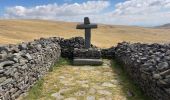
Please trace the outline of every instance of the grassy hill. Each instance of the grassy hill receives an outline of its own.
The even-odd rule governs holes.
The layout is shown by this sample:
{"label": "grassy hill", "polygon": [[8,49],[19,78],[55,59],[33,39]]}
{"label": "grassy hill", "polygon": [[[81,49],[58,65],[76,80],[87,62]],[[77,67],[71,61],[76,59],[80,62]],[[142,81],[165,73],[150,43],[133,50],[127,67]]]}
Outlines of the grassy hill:
{"label": "grassy hill", "polygon": [[170,23],[166,24],[160,26],[155,27],[157,28],[168,29],[170,29]]}
{"label": "grassy hill", "polygon": [[[36,20],[0,20],[0,44],[5,44],[12,43],[10,44],[19,43],[25,41],[30,41],[37,38],[44,37],[60,36],[61,37],[68,38],[76,36],[84,36],[84,30],[77,30],[76,28],[76,24],[78,23],[64,22],[56,21]],[[153,42],[162,43],[170,42],[170,29],[163,29],[147,28],[132,26],[128,26],[108,25],[104,25],[100,24],[98,28],[99,29],[96,29],[92,30],[92,43],[100,47],[106,48],[115,45],[119,42],[124,41],[136,42],[153,43]]]}

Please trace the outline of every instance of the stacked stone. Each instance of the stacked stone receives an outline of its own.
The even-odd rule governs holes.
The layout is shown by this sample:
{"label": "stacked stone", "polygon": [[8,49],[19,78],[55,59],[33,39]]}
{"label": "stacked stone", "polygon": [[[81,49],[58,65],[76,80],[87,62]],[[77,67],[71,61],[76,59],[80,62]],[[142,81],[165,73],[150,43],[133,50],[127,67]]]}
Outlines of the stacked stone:
{"label": "stacked stone", "polygon": [[119,43],[117,47],[115,49],[115,58],[120,62],[124,64],[124,67],[125,69],[133,80],[138,84],[147,95],[152,97],[153,99],[154,100],[169,100],[170,98],[170,45],[150,44],[141,44],[139,43],[131,44],[124,42],[123,43]]}
{"label": "stacked stone", "polygon": [[75,48],[74,50],[74,54],[73,52],[75,60],[76,58],[83,59],[87,58],[90,59],[100,59],[101,57],[101,50],[97,48],[81,49]]}
{"label": "stacked stone", "polygon": [[66,39],[61,39],[59,42],[59,43],[61,47],[61,55],[62,57],[73,58],[73,54],[74,48],[84,48],[84,39],[81,37],[72,37],[74,38]]}
{"label": "stacked stone", "polygon": [[[61,38],[57,38],[57,41],[56,38],[51,38],[54,40],[52,41],[58,42],[61,47],[61,56],[63,57],[72,59],[73,57],[74,50],[75,48],[78,49],[83,49],[84,47],[84,41],[83,37],[72,37],[74,38],[67,39]],[[91,46],[91,47],[96,48],[96,46],[92,45]]]}
{"label": "stacked stone", "polygon": [[110,59],[114,58],[115,52],[115,47],[110,47],[112,48],[104,49],[101,50],[102,58],[106,58]]}
{"label": "stacked stone", "polygon": [[[22,43],[18,45],[12,45],[0,46],[0,100],[12,100],[16,99],[19,95],[25,92],[39,79],[49,70],[51,66],[53,66],[56,61],[58,61],[61,52],[60,47],[57,42],[58,41],[54,41],[52,38],[46,39],[41,38],[40,40],[36,40],[32,42],[24,43]],[[55,40],[58,40],[59,38],[58,39],[56,38]]]}

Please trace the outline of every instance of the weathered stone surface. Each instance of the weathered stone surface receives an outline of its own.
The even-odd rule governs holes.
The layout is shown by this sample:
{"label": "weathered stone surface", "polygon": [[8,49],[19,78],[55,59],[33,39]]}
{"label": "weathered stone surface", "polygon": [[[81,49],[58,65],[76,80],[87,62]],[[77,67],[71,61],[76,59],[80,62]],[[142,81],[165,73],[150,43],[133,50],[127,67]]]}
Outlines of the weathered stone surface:
{"label": "weathered stone surface", "polygon": [[58,100],[63,100],[64,99],[64,95],[63,97],[60,93],[55,93],[50,96],[52,96],[56,98]]}
{"label": "weathered stone surface", "polygon": [[110,59],[114,58],[115,52],[115,47],[113,47],[106,49],[102,49],[101,52],[103,58],[107,58]]}
{"label": "weathered stone surface", "polygon": [[64,99],[65,100],[78,100],[76,98],[72,97]]}
{"label": "weathered stone surface", "polygon": [[75,48],[74,51],[73,56],[74,54],[74,59],[78,58],[81,59],[79,58],[83,59],[87,59],[85,58],[90,59],[101,59],[101,50],[97,48],[81,49]]}
{"label": "weathered stone surface", "polygon": [[6,77],[1,77],[0,79],[0,83],[4,82],[6,79]]}
{"label": "weathered stone surface", "polygon": [[170,49],[170,45],[152,44],[146,44],[136,43],[132,44],[124,42],[120,43],[115,48],[115,57],[117,60],[118,61],[123,64],[125,69],[130,76],[134,81],[135,83],[139,85],[144,92],[146,94],[153,98],[153,100],[169,100],[170,96],[170,92],[169,91],[165,91],[169,88],[170,88],[170,77],[169,79],[170,71],[170,65],[169,58],[170,54],[169,49]]}
{"label": "weathered stone surface", "polygon": [[102,95],[108,96],[106,95],[112,95],[112,93],[106,90],[98,90],[97,92]]}
{"label": "weathered stone surface", "polygon": [[95,94],[96,93],[96,89],[92,88],[89,89],[89,94]]}
{"label": "weathered stone surface", "polygon": [[73,59],[73,64],[76,65],[102,65],[103,63],[102,59]]}
{"label": "weathered stone surface", "polygon": [[9,65],[9,66],[13,64],[15,62],[11,61],[2,61],[4,62],[0,62],[0,68],[3,68],[5,66]]}
{"label": "weathered stone surface", "polygon": [[73,58],[73,54],[74,48],[84,48],[84,39],[81,37],[74,37],[76,38],[66,39],[61,39],[59,42],[60,47],[61,45],[61,55],[62,57]]}
{"label": "weathered stone surface", "polygon": [[95,97],[96,96],[87,96],[86,100],[96,100]]}
{"label": "weathered stone surface", "polygon": [[102,86],[107,87],[114,87],[114,85],[112,83],[108,82],[104,82],[102,85]]}
{"label": "weathered stone surface", "polygon": [[86,95],[86,92],[84,91],[79,91],[73,94],[76,96],[82,96]]}
{"label": "weathered stone surface", "polygon": [[2,100],[13,100],[15,99],[23,93],[27,91],[36,81],[37,80],[41,78],[50,68],[58,60],[60,56],[61,50],[57,40],[54,39],[56,38],[47,38],[49,39],[44,39],[36,40],[32,42],[19,44],[17,45],[5,45],[7,46],[0,47],[0,89],[2,88],[3,90],[3,94],[1,94],[2,90],[0,90],[0,99],[2,98]]}

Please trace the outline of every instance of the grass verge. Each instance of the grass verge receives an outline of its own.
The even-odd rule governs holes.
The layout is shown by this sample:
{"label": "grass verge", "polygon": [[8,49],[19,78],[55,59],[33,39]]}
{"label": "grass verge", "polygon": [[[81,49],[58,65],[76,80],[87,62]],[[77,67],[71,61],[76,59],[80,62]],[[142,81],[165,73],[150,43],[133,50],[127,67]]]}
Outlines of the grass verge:
{"label": "grass verge", "polygon": [[[42,96],[43,85],[44,83],[44,78],[43,78],[39,80],[38,80],[32,88],[28,91],[28,95],[27,95],[24,97],[20,99],[24,100],[36,100],[40,97]],[[51,67],[49,71],[51,72],[59,67],[66,65],[71,63],[71,61],[67,59],[63,58],[60,58],[58,62],[56,64],[55,63],[53,67]]]}
{"label": "grass verge", "polygon": [[[114,60],[112,60],[112,68],[114,72],[118,74],[118,77],[122,83],[121,86],[122,84],[122,89],[124,93],[127,97],[128,100],[151,100],[151,98],[145,95],[144,94],[140,88],[132,81],[128,75],[128,73],[124,70],[123,65],[119,63]],[[133,96],[128,96],[128,95],[132,95]],[[131,94],[128,94],[129,93]]]}

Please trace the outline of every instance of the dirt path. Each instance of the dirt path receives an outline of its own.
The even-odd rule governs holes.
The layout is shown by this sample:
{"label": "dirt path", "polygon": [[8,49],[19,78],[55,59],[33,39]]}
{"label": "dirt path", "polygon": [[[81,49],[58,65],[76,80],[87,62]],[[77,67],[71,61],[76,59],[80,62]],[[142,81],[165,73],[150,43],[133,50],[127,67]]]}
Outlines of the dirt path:
{"label": "dirt path", "polygon": [[[38,100],[128,100],[127,96],[128,94],[124,92],[122,88],[124,88],[122,84],[124,84],[120,79],[119,75],[116,73],[114,71],[110,66],[111,66],[111,64],[109,60],[104,60],[104,64],[101,66],[76,66],[66,65],[58,68],[44,77],[44,80],[42,89],[41,94],[38,98]],[[137,99],[139,100],[145,100],[141,98],[142,99]],[[29,100],[33,100],[28,98],[27,98]],[[130,99],[132,100],[136,100],[136,99]]]}

